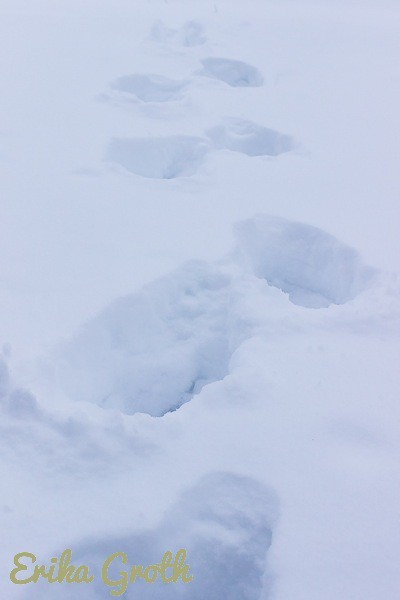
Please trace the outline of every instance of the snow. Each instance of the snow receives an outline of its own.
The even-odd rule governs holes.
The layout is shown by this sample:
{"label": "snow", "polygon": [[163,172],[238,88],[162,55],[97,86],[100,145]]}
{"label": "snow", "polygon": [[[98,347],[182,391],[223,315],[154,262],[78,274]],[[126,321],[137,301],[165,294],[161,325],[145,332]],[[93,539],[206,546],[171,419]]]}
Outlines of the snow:
{"label": "snow", "polygon": [[257,87],[263,85],[263,77],[256,68],[244,62],[225,58],[213,57],[209,57],[202,60],[203,69],[197,73],[206,77],[210,77],[224,82],[233,87]]}
{"label": "snow", "polygon": [[251,156],[260,156],[267,155],[276,156],[284,152],[290,151],[293,147],[293,143],[290,136],[283,135],[273,130],[260,126],[253,122],[242,119],[226,119],[224,124],[216,126],[208,130],[207,135],[214,143],[217,148],[222,149],[226,149],[242,153]]}
{"label": "snow", "polygon": [[[132,564],[159,562],[165,551],[186,548],[194,582],[184,585],[132,584],[123,597],[252,600],[398,600],[399,580],[399,330],[400,320],[398,171],[399,91],[396,64],[400,10],[397,1],[282,1],[241,3],[222,0],[150,0],[145,3],[5,0],[0,7],[3,99],[0,127],[0,164],[2,180],[0,255],[0,429],[1,523],[0,588],[3,598],[95,599],[111,597],[98,572],[111,552],[126,551]],[[97,573],[96,582],[85,586],[37,584],[16,587],[8,579],[16,552],[33,551],[41,564],[71,547],[75,563],[87,561]]]}
{"label": "snow", "polygon": [[151,30],[151,38],[155,41],[161,43],[171,42],[183,47],[191,47],[201,45],[207,41],[203,25],[195,20],[188,21],[178,28],[169,28],[161,20],[156,20]]}
{"label": "snow", "polygon": [[227,312],[231,295],[229,275],[212,266],[200,263],[191,263],[171,275],[147,286],[142,292],[119,299],[83,328],[76,338],[66,344],[58,353],[60,364],[57,371],[65,386],[69,397],[98,404],[107,407],[116,407],[129,414],[143,411],[156,417],[175,409],[188,400],[206,384],[222,378],[226,374],[229,357],[229,339],[232,335]]}
{"label": "snow", "polygon": [[107,159],[120,165],[131,172],[145,177],[163,179],[172,179],[178,177],[192,175],[196,170],[208,148],[201,138],[186,136],[171,136],[162,138],[148,138],[126,139],[116,138],[110,141],[106,155]]}
{"label": "snow", "polygon": [[120,92],[133,95],[144,102],[169,102],[180,98],[180,93],[184,87],[184,83],[177,81],[158,75],[143,75],[138,74],[134,75],[128,75],[120,77],[111,83],[111,88]]}
{"label": "snow", "polygon": [[[371,285],[374,270],[363,266],[355,251],[315,228],[273,217],[260,216],[237,225],[239,246],[229,258],[214,264],[190,262],[171,274],[147,286],[143,291],[119,299],[83,327],[82,331],[57,352],[56,376],[69,398],[94,403],[106,408],[117,408],[127,414],[143,412],[157,417],[176,409],[200,392],[205,385],[223,379],[229,371],[230,358],[243,341],[258,333],[255,319],[250,325],[241,305],[251,299],[260,301],[270,313],[270,321],[277,309],[292,315],[286,298],[300,306],[317,308],[346,303]],[[268,286],[278,287],[289,295],[271,293]],[[257,279],[267,280],[268,285],[258,288]]]}
{"label": "snow", "polygon": [[260,214],[257,218],[238,224],[237,229],[241,250],[248,257],[256,275],[267,280],[269,284],[278,287],[289,294],[289,299],[296,304],[317,308],[328,306],[332,303],[343,304],[352,299],[371,284],[375,271],[370,267],[365,266],[355,250],[341,243],[332,236],[314,227],[299,223],[290,222],[276,217],[272,219]]}

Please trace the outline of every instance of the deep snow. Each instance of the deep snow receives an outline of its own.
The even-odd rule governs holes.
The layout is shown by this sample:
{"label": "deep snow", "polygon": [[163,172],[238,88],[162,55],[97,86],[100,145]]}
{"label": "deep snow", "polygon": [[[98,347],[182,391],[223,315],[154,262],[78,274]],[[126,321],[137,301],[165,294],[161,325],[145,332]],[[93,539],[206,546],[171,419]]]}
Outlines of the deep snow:
{"label": "deep snow", "polygon": [[158,561],[165,550],[185,547],[196,581],[178,587],[131,586],[124,597],[264,600],[398,600],[399,583],[399,353],[398,206],[399,90],[397,70],[400,10],[397,2],[366,0],[362,2],[228,2],[224,0],[153,0],[139,4],[126,1],[3,0],[0,7],[3,87],[0,132],[0,164],[3,182],[0,281],[1,532],[0,593],[5,598],[107,598],[110,592],[98,578],[94,586],[15,586],[8,581],[14,553],[32,551],[43,561],[71,546],[75,556],[98,567],[110,552],[127,550],[132,563]]}

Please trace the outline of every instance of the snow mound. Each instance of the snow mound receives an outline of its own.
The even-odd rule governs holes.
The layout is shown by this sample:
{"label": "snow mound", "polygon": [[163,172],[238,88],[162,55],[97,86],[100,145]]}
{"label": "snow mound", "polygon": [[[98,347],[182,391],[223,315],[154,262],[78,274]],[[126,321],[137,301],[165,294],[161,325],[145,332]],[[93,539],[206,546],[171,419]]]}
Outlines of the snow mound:
{"label": "snow mound", "polygon": [[116,163],[131,172],[148,178],[163,179],[171,179],[183,176],[189,176],[195,173],[208,149],[206,142],[202,138],[179,135],[174,136],[154,138],[115,138],[110,141],[106,153],[106,160]]}
{"label": "snow mound", "polygon": [[[169,549],[174,554],[181,548],[187,549],[187,563],[194,578],[190,585],[180,582],[166,586],[159,580],[150,585],[141,579],[129,586],[124,596],[129,599],[157,600],[161,597],[170,600],[178,598],[194,600],[225,598],[232,600],[253,600],[260,596],[267,569],[267,554],[272,542],[272,534],[278,514],[278,500],[274,491],[250,477],[246,477],[227,472],[213,472],[206,475],[182,494],[176,503],[166,512],[162,521],[155,529],[141,532],[131,532],[120,537],[111,536],[97,538],[74,546],[74,558],[77,563],[89,565],[95,577],[94,583],[82,590],[83,598],[109,598],[111,589],[101,581],[100,568],[106,558],[116,551],[126,552],[130,565],[139,563],[149,565],[160,561],[165,552]],[[112,579],[119,580],[118,573],[122,566],[121,562],[115,561],[114,568],[109,571]],[[42,598],[53,598],[48,585],[39,583]],[[60,598],[66,598],[67,590],[60,588]],[[264,598],[270,598],[268,591]]]}
{"label": "snow mound", "polygon": [[222,81],[233,87],[257,87],[263,85],[263,78],[259,71],[254,67],[244,62],[236,60],[214,57],[210,57],[202,60],[203,69],[198,74]]}
{"label": "snow mound", "polygon": [[276,156],[282,153],[290,151],[293,147],[293,142],[290,136],[282,134],[277,131],[266,128],[248,120],[237,118],[229,118],[222,124],[209,129],[206,133],[217,149],[226,149],[245,154],[249,156],[260,156],[265,155]]}
{"label": "snow mound", "polygon": [[51,479],[55,476],[68,476],[72,473],[79,477],[98,477],[103,478],[105,466],[127,453],[131,453],[137,458],[151,456],[155,450],[155,444],[139,432],[133,424],[124,422],[123,415],[116,411],[106,413],[92,406],[89,415],[75,404],[72,411],[56,412],[47,409],[40,401],[41,395],[37,396],[27,389],[18,386],[10,374],[7,364],[0,355],[0,438],[2,442],[1,452],[5,461],[10,464],[16,459],[16,447],[21,456],[30,456],[29,469],[36,472],[40,471]]}
{"label": "snow mound", "polygon": [[187,22],[180,28],[169,28],[161,21],[156,21],[152,28],[150,38],[155,41],[161,43],[174,43],[177,45],[185,47],[192,47],[202,45],[206,42],[206,37],[203,25],[194,19]]}
{"label": "snow mound", "polygon": [[144,102],[167,102],[177,100],[181,98],[181,93],[185,86],[184,82],[173,80],[163,76],[150,74],[133,74],[120,77],[111,83],[112,90],[133,96]]}
{"label": "snow mound", "polygon": [[79,335],[60,351],[61,362],[58,368],[58,376],[62,387],[71,399],[88,401],[107,408],[116,408],[128,414],[144,412],[154,416],[160,416],[177,408],[197,394],[205,384],[224,378],[231,353],[230,346],[235,331],[229,329],[227,308],[229,303],[230,283],[229,277],[216,268],[199,263],[190,263],[171,275],[155,282],[138,293],[118,300],[87,325]]}
{"label": "snow mound", "polygon": [[295,304],[312,308],[320,308],[335,304],[343,304],[352,299],[369,286],[375,274],[374,269],[364,265],[354,249],[342,243],[329,234],[313,226],[264,215],[260,215],[236,225],[236,233],[240,250],[250,264],[256,276],[267,280],[268,284],[277,287],[289,294],[289,299]]}

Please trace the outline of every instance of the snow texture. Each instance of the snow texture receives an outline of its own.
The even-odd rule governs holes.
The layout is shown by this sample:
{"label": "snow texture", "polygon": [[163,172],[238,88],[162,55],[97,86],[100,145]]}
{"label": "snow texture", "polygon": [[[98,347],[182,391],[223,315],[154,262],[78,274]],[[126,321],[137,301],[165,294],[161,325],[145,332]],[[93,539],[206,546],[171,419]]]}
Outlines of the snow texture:
{"label": "snow texture", "polygon": [[[186,548],[194,582],[186,585],[132,584],[122,597],[131,599],[254,600],[398,600],[400,544],[398,506],[400,443],[398,398],[400,339],[398,112],[400,97],[394,57],[399,54],[399,3],[393,0],[265,2],[151,0],[147,2],[40,2],[3,0],[0,23],[3,92],[0,125],[2,189],[0,251],[0,515],[0,596],[9,600],[94,600],[111,597],[98,572],[108,555],[125,550],[132,565],[158,562],[166,551]],[[9,578],[15,553],[33,551],[42,565],[71,547],[75,563],[88,561],[98,576],[92,585],[13,585]]]}
{"label": "snow texture", "polygon": [[[117,591],[117,586],[106,587],[102,581],[99,567],[104,561],[104,556],[110,556],[117,548],[129,557],[131,566],[138,563],[138,556],[144,566],[160,562],[165,550],[170,548],[174,555],[182,546],[183,540],[188,553],[187,561],[194,579],[190,586],[179,581],[176,585],[167,585],[159,581],[151,585],[139,580],[130,586],[123,597],[130,599],[139,596],[146,600],[155,600],[161,596],[169,600],[176,598],[201,600],[205,598],[229,597],[233,600],[251,600],[261,593],[267,557],[279,508],[279,503],[275,493],[253,479],[226,472],[212,472],[200,479],[195,485],[184,491],[176,503],[165,514],[162,520],[154,530],[127,533],[118,537],[101,537],[78,543],[74,555],[79,564],[89,564],[96,580],[92,586],[85,586],[81,593],[83,598],[110,598],[110,590]],[[108,573],[112,579],[118,580],[120,568],[129,569],[116,561]],[[45,584],[38,587],[42,598],[52,598],[52,592]],[[58,597],[64,600],[71,597],[68,589],[58,591]]]}
{"label": "snow texture", "polygon": [[115,138],[109,142],[106,153],[106,159],[119,165],[128,171],[148,178],[161,179],[172,179],[191,175],[196,171],[207,151],[207,145],[201,138],[179,135],[162,138],[141,138],[131,139]]}
{"label": "snow texture", "polygon": [[145,103],[152,102],[168,102],[180,99],[185,86],[185,82],[177,81],[163,76],[150,74],[135,74],[133,75],[127,75],[120,77],[111,83],[112,89],[134,97]]}
{"label": "snow texture", "polygon": [[375,269],[365,266],[354,249],[340,242],[330,235],[317,228],[300,223],[290,222],[278,217],[272,218],[260,214],[258,217],[239,224],[236,229],[240,248],[248,259],[256,275],[267,280],[269,284],[277,287],[288,293],[291,301],[302,306],[319,308],[333,304],[342,304],[352,299],[371,284]]}
{"label": "snow texture", "polygon": [[243,119],[232,119],[226,119],[224,124],[210,128],[206,133],[217,149],[226,149],[245,154],[249,156],[261,156],[265,155],[276,156],[282,153],[290,151],[293,147],[293,142],[291,137]]}
{"label": "snow texture", "polygon": [[[144,412],[156,417],[177,409],[201,391],[205,385],[223,379],[228,372],[231,356],[240,344],[250,336],[251,329],[241,315],[238,298],[245,294],[251,277],[265,279],[269,285],[280,288],[294,304],[312,308],[328,307],[331,303],[344,304],[369,286],[375,271],[363,265],[355,251],[319,229],[279,218],[260,215],[237,226],[238,245],[232,262],[210,264],[191,262],[164,278],[149,285],[139,293],[119,299],[86,325],[77,337],[60,350],[61,361],[58,370],[62,385],[71,399],[91,402],[105,408],[115,408],[127,414]],[[235,261],[246,268],[241,271]]]}
{"label": "snow texture", "polygon": [[241,61],[223,58],[211,57],[202,60],[203,69],[198,74],[222,81],[233,87],[257,87],[263,85],[263,78],[259,71],[253,66]]}
{"label": "snow texture", "polygon": [[158,20],[153,25],[150,36],[152,40],[161,43],[171,42],[184,47],[193,47],[202,45],[207,41],[203,25],[195,20],[188,21],[179,28],[168,28],[162,21]]}

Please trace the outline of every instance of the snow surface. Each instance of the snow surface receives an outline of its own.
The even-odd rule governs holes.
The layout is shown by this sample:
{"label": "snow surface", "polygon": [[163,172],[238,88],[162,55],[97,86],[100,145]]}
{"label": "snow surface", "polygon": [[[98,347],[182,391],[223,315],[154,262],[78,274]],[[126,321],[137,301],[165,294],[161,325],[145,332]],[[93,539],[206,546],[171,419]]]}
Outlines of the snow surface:
{"label": "snow surface", "polygon": [[184,88],[184,82],[177,81],[158,75],[130,75],[122,76],[111,83],[111,88],[120,92],[131,95],[145,102],[169,102],[179,98],[181,92]]}
{"label": "snow surface", "polygon": [[210,57],[202,60],[203,69],[198,74],[222,81],[233,87],[255,87],[263,85],[263,78],[256,68],[244,62],[225,58]]}
{"label": "snow surface", "polygon": [[191,175],[195,172],[206,152],[207,147],[201,138],[186,136],[172,136],[163,138],[148,138],[126,139],[116,138],[110,141],[106,155],[107,159],[120,165],[131,172],[148,178],[171,179],[178,177]]}
{"label": "snow surface", "polygon": [[0,446],[1,504],[0,594],[6,599],[110,598],[110,591],[99,579],[91,586],[12,585],[9,579],[14,553],[33,551],[42,563],[72,547],[75,562],[88,561],[97,571],[109,553],[126,550],[132,564],[159,561],[165,551],[186,548],[195,580],[189,586],[132,585],[123,597],[254,600],[399,600],[400,536],[399,278],[398,75],[400,7],[396,1],[305,1],[150,0],[144,3],[97,1],[3,0],[0,9],[2,107],[0,127],[0,163],[2,178],[0,257]]}

